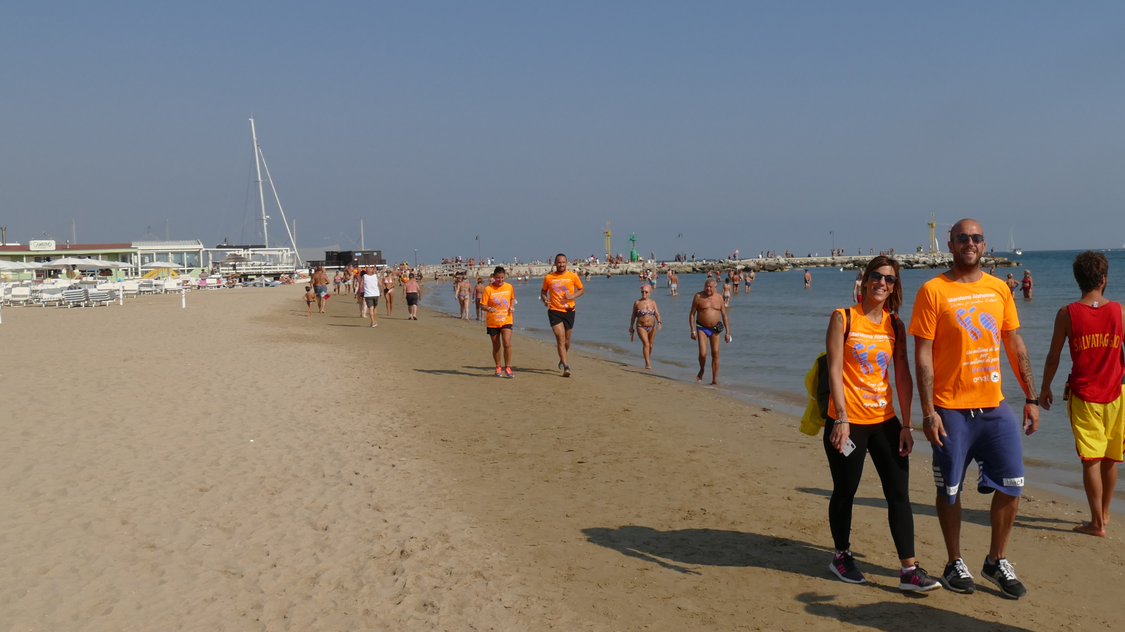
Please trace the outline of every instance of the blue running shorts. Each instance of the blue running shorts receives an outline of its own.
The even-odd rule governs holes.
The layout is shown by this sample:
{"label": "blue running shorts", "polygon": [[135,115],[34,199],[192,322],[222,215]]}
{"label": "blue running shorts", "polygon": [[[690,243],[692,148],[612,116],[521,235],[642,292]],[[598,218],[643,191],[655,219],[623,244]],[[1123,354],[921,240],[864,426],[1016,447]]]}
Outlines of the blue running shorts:
{"label": "blue running shorts", "polygon": [[996,490],[1015,497],[1021,496],[1024,479],[1022,452],[1021,423],[1006,402],[1002,400],[997,407],[986,409],[963,409],[956,410],[936,408],[948,436],[942,439],[944,446],[932,445],[934,481],[939,493],[944,492],[950,505],[955,503],[962,488],[969,463],[976,459],[979,470],[977,491],[986,494]]}

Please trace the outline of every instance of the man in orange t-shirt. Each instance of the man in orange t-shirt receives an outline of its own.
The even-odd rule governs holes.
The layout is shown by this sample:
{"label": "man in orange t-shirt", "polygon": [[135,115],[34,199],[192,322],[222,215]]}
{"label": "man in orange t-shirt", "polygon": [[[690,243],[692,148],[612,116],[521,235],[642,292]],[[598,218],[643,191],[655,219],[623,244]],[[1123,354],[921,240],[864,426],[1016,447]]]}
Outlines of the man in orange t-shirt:
{"label": "man in orange t-shirt", "polygon": [[1000,351],[1002,345],[1027,398],[1022,410],[1023,428],[1029,436],[1037,430],[1039,419],[1038,399],[1027,351],[1019,331],[1020,323],[1011,293],[1003,282],[981,271],[981,259],[986,249],[982,227],[975,220],[964,219],[952,226],[948,246],[953,256],[953,269],[928,281],[919,289],[912,311],[909,333],[915,336],[915,354],[924,432],[932,445],[934,479],[938,489],[936,506],[949,560],[940,581],[946,589],[963,594],[975,591],[973,578],[960,554],[961,490],[969,462],[976,459],[980,472],[977,488],[980,493],[994,493],[991,506],[992,542],[982,573],[1009,598],[1018,599],[1027,593],[1004,554],[1016,517],[1024,479],[1020,422],[1008,405],[1001,390]]}
{"label": "man in orange t-shirt", "polygon": [[575,316],[575,303],[574,299],[584,294],[584,288],[581,279],[574,273],[567,270],[567,257],[560,253],[554,259],[556,270],[544,276],[540,298],[548,308],[549,323],[556,338],[559,360],[559,367],[563,372],[563,377],[569,377],[571,373],[568,363],[568,353]]}
{"label": "man in orange t-shirt", "polygon": [[[492,338],[493,356],[496,366],[495,376],[510,378],[515,377],[511,365],[511,350],[512,330],[514,322],[513,313],[515,302],[513,286],[505,282],[506,270],[501,266],[497,266],[482,294],[479,303],[486,316],[486,331]],[[501,364],[501,343],[503,347],[503,368]]]}

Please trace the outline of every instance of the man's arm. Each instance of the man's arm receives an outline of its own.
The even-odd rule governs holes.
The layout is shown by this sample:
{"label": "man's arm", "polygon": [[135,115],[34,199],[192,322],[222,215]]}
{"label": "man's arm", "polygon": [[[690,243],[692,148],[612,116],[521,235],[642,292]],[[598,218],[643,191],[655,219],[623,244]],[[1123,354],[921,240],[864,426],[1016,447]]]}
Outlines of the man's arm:
{"label": "man's arm", "polygon": [[693,299],[689,313],[689,329],[694,340],[695,338],[695,317],[698,307],[699,297],[697,293]]}
{"label": "man's arm", "polygon": [[918,387],[921,409],[923,413],[923,429],[926,437],[931,443],[939,446],[943,445],[941,438],[946,436],[940,416],[936,412],[934,401],[934,376],[933,353],[933,340],[928,339],[915,335],[915,358]]}
{"label": "man's arm", "polygon": [[1070,326],[1068,309],[1064,306],[1057,312],[1050,346],[1045,363],[1042,389],[1040,393],[1040,404],[1043,409],[1050,410],[1053,400],[1051,385],[1058,368],[1059,359],[1063,345],[1069,334]]}
{"label": "man's arm", "polygon": [[726,332],[725,334],[725,338],[728,343],[732,340],[732,337],[728,318],[725,304],[724,300],[719,302],[720,307],[721,317]]}
{"label": "man's arm", "polygon": [[[1039,400],[1035,387],[1034,378],[1025,344],[1018,328],[1002,332],[1005,352],[1028,400]],[[1026,434],[1030,435],[1037,430],[1039,421],[1039,408],[1037,403],[1025,403],[1023,410],[1023,424]]]}

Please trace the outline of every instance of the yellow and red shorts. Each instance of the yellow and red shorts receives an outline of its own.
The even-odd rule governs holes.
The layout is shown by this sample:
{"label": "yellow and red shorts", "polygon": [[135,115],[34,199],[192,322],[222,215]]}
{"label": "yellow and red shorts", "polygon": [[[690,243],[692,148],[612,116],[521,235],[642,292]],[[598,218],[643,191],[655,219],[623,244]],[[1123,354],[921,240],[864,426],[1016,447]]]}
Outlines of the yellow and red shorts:
{"label": "yellow and red shorts", "polygon": [[1077,452],[1082,460],[1108,460],[1122,462],[1125,449],[1125,397],[1121,397],[1110,403],[1088,403],[1071,393],[1068,403],[1068,411],[1076,443]]}

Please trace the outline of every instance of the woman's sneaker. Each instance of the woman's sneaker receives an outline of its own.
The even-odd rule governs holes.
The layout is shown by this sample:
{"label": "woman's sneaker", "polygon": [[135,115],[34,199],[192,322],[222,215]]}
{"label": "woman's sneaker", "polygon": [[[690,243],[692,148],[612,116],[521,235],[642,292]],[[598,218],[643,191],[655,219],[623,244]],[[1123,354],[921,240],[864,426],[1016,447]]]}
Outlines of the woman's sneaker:
{"label": "woman's sneaker", "polygon": [[927,572],[919,565],[915,565],[911,570],[904,571],[900,571],[900,582],[899,589],[903,591],[927,591],[939,588],[941,585],[938,581],[929,576]]}
{"label": "woman's sneaker", "polygon": [[839,554],[835,554],[829,568],[839,579],[848,583],[858,584],[866,581],[864,575],[858,570],[853,557],[850,551]]}
{"label": "woman's sneaker", "polygon": [[972,576],[962,558],[958,558],[955,562],[951,563],[946,566],[942,576],[939,581],[945,589],[956,593],[967,594],[972,594],[975,590],[975,584]]}
{"label": "woman's sneaker", "polygon": [[1013,567],[1006,558],[1001,558],[994,563],[986,556],[982,572],[985,578],[991,581],[997,586],[1004,597],[1011,599],[1018,599],[1027,594],[1027,590],[1017,578]]}

